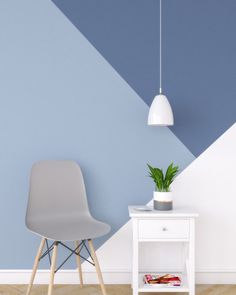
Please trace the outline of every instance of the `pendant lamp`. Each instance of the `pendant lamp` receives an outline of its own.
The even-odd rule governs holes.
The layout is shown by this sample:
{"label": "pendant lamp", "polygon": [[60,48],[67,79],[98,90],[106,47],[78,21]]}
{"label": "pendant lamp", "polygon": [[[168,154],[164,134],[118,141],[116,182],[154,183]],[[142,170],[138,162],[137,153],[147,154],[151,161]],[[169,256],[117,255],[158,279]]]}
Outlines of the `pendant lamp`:
{"label": "pendant lamp", "polygon": [[160,61],[160,83],[159,94],[155,96],[149,110],[148,121],[148,125],[163,126],[169,126],[174,125],[174,119],[172,109],[170,104],[167,98],[162,92],[162,0],[159,0],[160,6],[160,57],[159,55]]}

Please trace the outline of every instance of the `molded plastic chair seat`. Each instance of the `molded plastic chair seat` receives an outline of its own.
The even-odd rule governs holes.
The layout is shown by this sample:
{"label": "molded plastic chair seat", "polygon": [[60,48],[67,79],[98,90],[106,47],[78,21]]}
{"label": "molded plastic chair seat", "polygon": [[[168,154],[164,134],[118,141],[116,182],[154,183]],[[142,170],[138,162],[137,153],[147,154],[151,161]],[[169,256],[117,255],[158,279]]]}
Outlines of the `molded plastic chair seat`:
{"label": "molded plastic chair seat", "polygon": [[82,216],[74,217],[76,216],[64,216],[57,219],[55,218],[46,218],[39,220],[31,220],[28,228],[35,233],[48,239],[62,241],[71,241],[93,239],[102,236],[106,234],[110,231],[110,226],[91,217],[87,216],[81,217]]}
{"label": "molded plastic chair seat", "polygon": [[29,198],[26,219],[26,226],[33,232],[51,240],[60,241],[73,241],[97,238],[106,234],[110,231],[110,226],[97,220],[91,216],[88,206],[86,192],[82,173],[78,163],[71,161],[58,161],[50,160],[48,161],[41,161],[33,165],[31,173]]}

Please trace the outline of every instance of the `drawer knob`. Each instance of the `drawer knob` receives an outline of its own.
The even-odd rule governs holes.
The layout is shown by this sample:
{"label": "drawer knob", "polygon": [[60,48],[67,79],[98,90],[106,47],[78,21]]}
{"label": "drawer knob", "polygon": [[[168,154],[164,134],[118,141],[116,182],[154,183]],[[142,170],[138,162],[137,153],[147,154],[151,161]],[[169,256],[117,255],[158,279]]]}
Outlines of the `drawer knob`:
{"label": "drawer knob", "polygon": [[167,229],[168,228],[164,227],[163,226],[162,231],[167,231]]}

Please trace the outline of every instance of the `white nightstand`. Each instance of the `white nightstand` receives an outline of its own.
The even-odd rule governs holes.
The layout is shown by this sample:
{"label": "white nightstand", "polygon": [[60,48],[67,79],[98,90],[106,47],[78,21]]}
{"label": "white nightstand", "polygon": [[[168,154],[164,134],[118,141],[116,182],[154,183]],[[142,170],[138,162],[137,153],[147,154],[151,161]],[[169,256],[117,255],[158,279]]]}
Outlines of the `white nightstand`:
{"label": "white nightstand", "polygon": [[[150,211],[139,211],[135,209],[143,206],[129,206],[129,215],[132,219],[133,233],[133,277],[132,279],[133,295],[138,295],[139,292],[189,292],[190,295],[195,295],[195,219],[199,214],[186,210],[158,211],[154,210]],[[185,269],[181,275],[182,279],[182,284],[178,287],[162,287],[145,285],[142,280],[143,276],[139,271],[139,243],[146,243],[148,242],[183,242],[186,246],[186,265]]]}

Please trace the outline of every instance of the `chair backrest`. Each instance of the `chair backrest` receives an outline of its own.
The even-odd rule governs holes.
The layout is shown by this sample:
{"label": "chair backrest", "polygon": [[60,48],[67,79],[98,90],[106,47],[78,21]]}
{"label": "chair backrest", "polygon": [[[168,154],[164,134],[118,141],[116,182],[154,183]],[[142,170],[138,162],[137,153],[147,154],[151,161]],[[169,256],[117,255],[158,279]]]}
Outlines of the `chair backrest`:
{"label": "chair backrest", "polygon": [[76,162],[70,161],[58,161],[51,160],[47,161],[42,161],[33,165],[31,172],[29,196],[26,217],[26,225],[30,228],[32,223],[38,220],[44,220],[56,218],[59,219],[68,216],[90,216],[83,177],[80,167]]}

